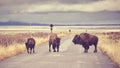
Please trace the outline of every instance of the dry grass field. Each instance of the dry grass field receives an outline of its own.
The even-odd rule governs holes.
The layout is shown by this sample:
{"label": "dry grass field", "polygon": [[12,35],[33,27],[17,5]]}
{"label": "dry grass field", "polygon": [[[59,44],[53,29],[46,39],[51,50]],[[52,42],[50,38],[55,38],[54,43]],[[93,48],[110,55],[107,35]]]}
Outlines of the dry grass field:
{"label": "dry grass field", "polygon": [[9,33],[7,34],[0,34],[0,60],[2,60],[9,57],[16,55],[25,51],[25,43],[27,39],[27,38],[31,37],[35,38],[36,42],[37,42],[36,45],[40,45],[42,43],[47,41],[48,39],[49,34],[47,33],[30,33],[32,34],[28,33],[18,33],[12,34],[14,33]]}
{"label": "dry grass field", "polygon": [[[5,34],[1,33],[0,36],[0,60],[2,60],[9,57],[19,54],[25,51],[26,50],[25,47],[25,43],[27,40],[27,38],[32,37],[34,38],[36,42],[36,46],[37,46],[43,43],[48,41],[49,37],[50,34],[48,33],[36,32],[34,33],[9,33]],[[65,34],[61,33],[56,34],[60,37],[65,36]]]}
{"label": "dry grass field", "polygon": [[[91,34],[94,34],[99,37],[99,41],[98,45],[100,49],[101,49],[103,53],[107,55],[115,62],[120,66],[120,51],[119,53],[120,49],[120,29],[119,29],[120,27],[114,28],[115,29],[110,28],[110,29],[106,27],[101,27],[96,29],[96,27],[81,27],[77,26],[73,27],[73,26],[64,27],[64,28],[60,26],[58,27],[54,27],[54,28],[53,32],[57,32],[58,36],[65,36],[70,34],[72,35],[79,34],[86,31],[87,28],[87,32]],[[29,32],[13,32],[15,31],[11,32],[10,29],[12,27],[8,27],[10,28],[6,29],[6,32],[0,33],[0,60],[2,60],[9,57],[16,55],[25,51],[25,44],[24,44],[26,41],[28,37],[32,37],[35,38],[36,42],[36,45],[39,45],[44,42],[47,42],[50,34],[49,27],[34,27],[30,28],[29,30],[29,26],[28,28],[24,29],[23,27],[22,30],[23,31],[27,29],[28,31]],[[35,31],[30,33],[29,31],[31,29],[33,30],[31,31]],[[69,29],[71,29],[71,33],[68,32]],[[14,28],[13,26],[11,30],[15,29]],[[2,29],[0,28],[2,30],[4,30],[3,26]],[[106,29],[103,29],[104,28]],[[7,32],[8,31],[10,32]],[[42,32],[39,32],[40,31]]]}
{"label": "dry grass field", "polygon": [[107,55],[116,63],[120,66],[120,51],[119,53],[120,49],[120,32],[108,32],[106,33],[102,33],[98,34],[99,38],[99,47],[105,55]]}

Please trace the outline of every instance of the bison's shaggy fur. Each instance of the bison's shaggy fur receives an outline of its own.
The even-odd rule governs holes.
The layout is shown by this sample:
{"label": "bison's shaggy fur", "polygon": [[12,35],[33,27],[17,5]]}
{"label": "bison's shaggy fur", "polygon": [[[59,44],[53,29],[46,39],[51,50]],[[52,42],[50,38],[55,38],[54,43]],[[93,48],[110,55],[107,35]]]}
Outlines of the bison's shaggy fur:
{"label": "bison's shaggy fur", "polygon": [[34,49],[35,45],[35,41],[34,38],[28,38],[26,43],[25,43],[28,54],[30,53],[31,54],[33,50],[33,53],[35,53]]}
{"label": "bison's shaggy fur", "polygon": [[84,48],[85,49],[84,52],[88,52],[89,46],[94,45],[95,49],[94,52],[97,52],[97,48],[98,38],[97,36],[91,35],[87,33],[82,33],[79,35],[75,35],[72,41],[73,41],[74,44],[81,44]]}
{"label": "bison's shaggy fur", "polygon": [[56,48],[57,48],[57,52],[59,52],[60,40],[61,39],[57,37],[57,34],[53,34],[53,32],[50,36],[49,41],[49,52],[51,52],[51,46],[52,44],[53,51],[56,52]]}

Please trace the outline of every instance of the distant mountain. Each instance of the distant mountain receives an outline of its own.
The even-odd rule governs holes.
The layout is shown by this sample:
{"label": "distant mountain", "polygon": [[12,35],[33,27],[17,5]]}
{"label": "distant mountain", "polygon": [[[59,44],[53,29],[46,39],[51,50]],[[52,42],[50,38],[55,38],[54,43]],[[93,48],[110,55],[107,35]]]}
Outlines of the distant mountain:
{"label": "distant mountain", "polygon": [[[107,11],[93,12],[89,12],[75,11],[52,11],[50,12],[35,12],[31,14],[31,17],[34,17],[39,20],[43,22],[50,23],[50,22],[57,23],[64,23],[64,24],[68,23],[72,24],[70,23],[87,23],[85,24],[93,23],[97,24],[98,23],[109,23],[107,24],[112,23],[118,23],[116,24],[120,23],[120,11]],[[36,14],[37,15],[40,15],[40,17],[38,17],[36,18]]]}
{"label": "distant mountain", "polygon": [[[86,23],[88,24],[84,23],[70,23],[72,24],[64,23],[65,24],[61,23],[50,23],[53,24],[55,26],[120,26],[120,23],[114,23],[116,24],[112,23],[108,23],[110,24],[104,23],[105,24],[102,23],[98,23],[100,24],[96,23],[98,24],[92,23]],[[49,26],[51,24],[45,23],[27,23],[29,22],[25,23],[27,22],[21,22],[13,21],[10,21],[6,22],[0,22],[0,26]]]}
{"label": "distant mountain", "polygon": [[29,23],[23,22],[19,22],[15,21],[17,22],[13,21],[10,21],[6,22],[0,22],[0,26],[31,26],[29,25],[36,26],[47,26],[49,24],[45,24],[33,23]]}
{"label": "distant mountain", "polygon": [[102,24],[98,23],[100,24],[54,24],[52,25],[59,26],[120,26],[120,24]]}
{"label": "distant mountain", "polygon": [[[16,16],[11,20],[13,21],[1,22],[0,21],[0,26],[13,26],[11,25],[18,26],[31,26],[29,25],[38,26],[50,26],[48,25],[52,24],[56,26],[120,26],[120,11],[109,11],[93,12],[84,12],[80,11],[82,12],[78,11],[62,11],[64,12],[59,11],[56,11],[52,12],[36,12],[27,14],[24,18],[24,15],[21,16],[21,13],[19,17],[19,14],[15,14],[14,16]],[[32,21],[32,18],[35,18],[35,20],[33,19]],[[36,16],[37,15],[39,16]],[[31,20],[28,20],[29,19]]]}

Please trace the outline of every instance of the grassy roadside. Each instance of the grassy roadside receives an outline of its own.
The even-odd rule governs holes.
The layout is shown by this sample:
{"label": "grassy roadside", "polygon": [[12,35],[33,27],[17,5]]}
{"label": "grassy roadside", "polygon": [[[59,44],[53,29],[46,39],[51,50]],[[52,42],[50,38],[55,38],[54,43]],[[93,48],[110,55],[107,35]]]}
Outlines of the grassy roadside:
{"label": "grassy roadside", "polygon": [[13,44],[15,45],[10,45],[7,47],[0,46],[0,60],[2,60],[6,58],[8,58],[15,55],[19,54],[25,51],[25,47],[24,44]]}
{"label": "grassy roadside", "polygon": [[[31,34],[23,33],[21,34],[0,34],[0,60],[4,60],[5,59],[16,55],[24,52],[25,50],[26,52],[26,48],[24,43],[25,43],[28,37],[31,37],[28,35],[32,35],[32,36],[36,41],[36,46],[38,46],[43,43],[47,42],[49,38],[49,34],[47,33],[35,33]],[[58,37],[62,37],[67,35],[66,34],[58,33],[58,35],[57,33]]]}
{"label": "grassy roadside", "polygon": [[[0,60],[4,60],[5,59],[16,55],[22,53],[26,51],[26,48],[24,43],[19,44],[17,43],[10,45],[6,47],[5,47],[1,45],[0,48]],[[37,46],[43,43],[48,41],[48,40],[47,36],[46,38],[39,38],[41,39],[35,38],[35,39],[37,43],[36,44]]]}
{"label": "grassy roadside", "polygon": [[103,34],[100,34],[99,37],[100,41],[99,39],[99,47],[102,51],[103,53],[107,55],[117,64],[118,64],[119,68],[120,66],[120,52],[119,54],[120,48],[120,37],[119,33],[107,33]]}

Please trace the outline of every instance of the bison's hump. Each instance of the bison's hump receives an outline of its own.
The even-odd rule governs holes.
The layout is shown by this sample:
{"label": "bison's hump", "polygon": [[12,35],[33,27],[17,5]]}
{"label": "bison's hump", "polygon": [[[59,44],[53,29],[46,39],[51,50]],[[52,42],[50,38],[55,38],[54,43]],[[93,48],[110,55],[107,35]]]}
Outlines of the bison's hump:
{"label": "bison's hump", "polygon": [[81,39],[85,40],[89,38],[90,36],[90,34],[86,33],[81,33],[80,36]]}
{"label": "bison's hump", "polygon": [[96,39],[97,37],[93,35],[86,33],[81,33],[80,36],[81,39],[85,41],[90,41]]}

